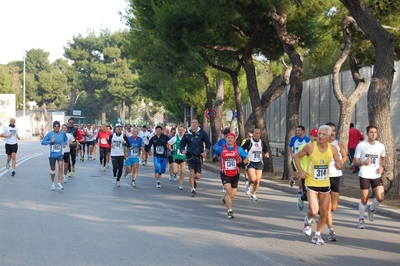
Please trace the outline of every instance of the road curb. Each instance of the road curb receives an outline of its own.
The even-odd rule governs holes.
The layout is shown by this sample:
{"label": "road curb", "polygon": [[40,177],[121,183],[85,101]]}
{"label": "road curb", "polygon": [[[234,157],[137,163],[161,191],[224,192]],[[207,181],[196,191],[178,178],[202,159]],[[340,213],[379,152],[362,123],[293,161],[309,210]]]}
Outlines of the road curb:
{"label": "road curb", "polygon": [[[266,179],[261,179],[261,185],[272,189],[286,192],[296,194],[297,188],[292,187]],[[400,210],[393,209],[392,207],[387,205],[381,204],[377,210],[376,214],[400,220]],[[360,200],[359,199],[343,196],[339,196],[339,204],[347,207],[354,208],[356,212],[356,215],[358,215],[358,208]],[[219,168],[218,164],[213,165],[210,163],[204,163],[203,166],[204,169],[212,172],[219,173]],[[241,180],[243,177],[241,174]]]}

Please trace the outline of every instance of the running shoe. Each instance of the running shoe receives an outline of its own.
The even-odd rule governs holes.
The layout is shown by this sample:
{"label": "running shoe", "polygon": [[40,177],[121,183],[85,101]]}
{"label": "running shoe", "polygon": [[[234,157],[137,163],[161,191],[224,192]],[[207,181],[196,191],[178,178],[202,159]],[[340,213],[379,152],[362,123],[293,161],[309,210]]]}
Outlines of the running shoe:
{"label": "running shoe", "polygon": [[68,177],[72,177],[72,172],[69,172],[68,175]]}
{"label": "running shoe", "polygon": [[14,170],[13,170],[11,174],[11,176],[15,176],[15,174],[16,174]]}
{"label": "running shoe", "polygon": [[311,225],[311,221],[308,220],[307,216],[305,216],[304,220],[303,233],[307,236],[311,236],[312,232]]}
{"label": "running shoe", "polygon": [[62,183],[58,183],[57,185],[57,189],[62,190],[64,190],[64,187],[60,184]]}
{"label": "running shoe", "polygon": [[295,183],[294,180],[293,176],[291,176],[290,179],[289,183],[290,187],[293,187],[294,183]]}
{"label": "running shoe", "polygon": [[110,168],[110,166],[108,162],[107,164],[107,168]]}
{"label": "running shoe", "polygon": [[120,187],[120,181],[116,181],[117,187]]}
{"label": "running shoe", "polygon": [[6,169],[9,170],[10,168],[10,161],[7,161],[6,164]]}
{"label": "running shoe", "polygon": [[245,194],[248,196],[250,196],[251,192],[250,194],[250,185],[247,181],[246,183],[245,190]]}
{"label": "running shoe", "polygon": [[66,183],[67,183],[67,179],[68,178],[64,177],[63,182]]}
{"label": "running shoe", "polygon": [[72,172],[75,172],[76,170],[75,166],[72,166]]}
{"label": "running shoe", "polygon": [[51,189],[53,192],[55,189],[55,188],[54,184],[52,184]]}
{"label": "running shoe", "polygon": [[183,190],[183,186],[184,185],[180,184],[179,183],[178,190]]}
{"label": "running shoe", "polygon": [[102,168],[103,171],[106,171],[106,167],[104,165]]}
{"label": "running shoe", "polygon": [[223,186],[221,192],[224,193],[225,193],[225,190]]}
{"label": "running shoe", "polygon": [[159,181],[157,181],[156,186],[156,188],[161,188],[161,182]]}
{"label": "running shoe", "polygon": [[175,173],[173,176],[173,181],[175,182],[177,179]]}
{"label": "running shoe", "polygon": [[96,157],[93,157],[93,160],[96,160]]}
{"label": "running shoe", "polygon": [[136,187],[136,183],[135,180],[132,180],[131,185],[132,187]]}
{"label": "running shoe", "polygon": [[367,213],[368,211],[368,218],[372,223],[374,220],[374,214],[375,210],[371,210],[371,205],[367,205],[366,208]]}
{"label": "running shoe", "polygon": [[331,241],[337,241],[336,234],[334,230],[332,228],[330,231],[329,229],[328,240]]}
{"label": "running shoe", "polygon": [[84,157],[83,155],[81,160],[82,160],[83,163],[84,159]]}
{"label": "running shoe", "polygon": [[192,189],[191,192],[191,197],[197,197],[197,193],[196,190]]}
{"label": "running shoe", "polygon": [[357,225],[357,228],[360,229],[365,229],[364,223],[364,219],[360,218],[362,219],[359,219],[359,221]]}
{"label": "running shoe", "polygon": [[169,181],[173,181],[173,176],[172,174],[169,178]]}
{"label": "running shoe", "polygon": [[231,210],[227,212],[227,215],[228,219],[233,219],[234,218],[234,214],[232,210]]}
{"label": "running shoe", "polygon": [[325,243],[322,239],[320,234],[316,235],[315,233],[311,240],[312,243],[319,245],[324,245]]}
{"label": "running shoe", "polygon": [[223,205],[227,204],[225,202],[225,199],[226,193],[225,193],[221,200],[221,204]]}
{"label": "running shoe", "polygon": [[124,176],[126,180],[128,177],[128,173],[127,174],[126,171]]}
{"label": "running shoe", "polygon": [[115,176],[114,178],[113,176],[112,181],[115,185],[117,181]]}
{"label": "running shoe", "polygon": [[302,199],[302,195],[298,195],[297,207],[299,211],[302,211],[304,207],[304,203]]}
{"label": "running shoe", "polygon": [[145,166],[145,162],[142,162],[142,166]]}
{"label": "running shoe", "polygon": [[252,195],[251,195],[250,199],[253,201],[257,201],[258,200],[255,194],[254,194]]}

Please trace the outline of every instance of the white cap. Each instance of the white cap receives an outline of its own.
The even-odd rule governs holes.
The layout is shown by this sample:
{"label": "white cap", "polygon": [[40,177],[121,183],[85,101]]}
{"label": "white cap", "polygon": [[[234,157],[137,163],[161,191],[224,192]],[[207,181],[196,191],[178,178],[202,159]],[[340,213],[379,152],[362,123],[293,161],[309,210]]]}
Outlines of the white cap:
{"label": "white cap", "polygon": [[116,127],[121,127],[123,126],[119,123],[114,126]]}

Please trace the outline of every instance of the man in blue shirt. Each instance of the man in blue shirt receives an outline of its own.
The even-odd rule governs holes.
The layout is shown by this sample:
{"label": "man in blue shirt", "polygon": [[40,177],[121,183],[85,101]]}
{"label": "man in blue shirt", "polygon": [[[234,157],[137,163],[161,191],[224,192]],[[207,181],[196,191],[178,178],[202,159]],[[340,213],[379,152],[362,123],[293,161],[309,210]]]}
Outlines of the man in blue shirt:
{"label": "man in blue shirt", "polygon": [[58,180],[57,189],[62,190],[64,189],[61,184],[62,180],[63,168],[63,150],[66,146],[68,141],[68,137],[64,132],[60,130],[60,121],[54,121],[53,126],[53,131],[48,132],[41,142],[42,145],[50,145],[49,161],[50,163],[50,175],[52,184],[51,189],[53,191],[56,189],[54,184],[56,168],[56,161],[58,165]]}

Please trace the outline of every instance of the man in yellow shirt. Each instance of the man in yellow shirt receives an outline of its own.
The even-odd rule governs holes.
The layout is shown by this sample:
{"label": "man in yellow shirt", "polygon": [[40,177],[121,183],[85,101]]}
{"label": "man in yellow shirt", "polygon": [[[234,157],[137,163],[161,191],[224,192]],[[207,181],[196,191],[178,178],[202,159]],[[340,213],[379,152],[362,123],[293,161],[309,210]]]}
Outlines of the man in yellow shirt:
{"label": "man in yellow shirt", "polygon": [[[308,236],[312,235],[311,223],[313,217],[320,211],[320,217],[317,224],[317,229],[315,233],[312,237],[311,242],[320,245],[324,245],[324,242],[321,237],[321,230],[326,223],[331,199],[330,194],[329,164],[332,158],[335,160],[335,166],[338,170],[342,169],[343,165],[339,157],[336,147],[331,145],[328,141],[332,133],[332,130],[330,126],[322,125],[318,131],[318,141],[307,144],[304,148],[295,155],[294,160],[300,178],[305,179],[305,184],[307,187],[307,195],[309,203],[309,209],[305,218],[304,221],[303,233]],[[303,169],[300,163],[300,158],[305,156],[307,156],[307,165],[306,169]]]}

